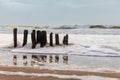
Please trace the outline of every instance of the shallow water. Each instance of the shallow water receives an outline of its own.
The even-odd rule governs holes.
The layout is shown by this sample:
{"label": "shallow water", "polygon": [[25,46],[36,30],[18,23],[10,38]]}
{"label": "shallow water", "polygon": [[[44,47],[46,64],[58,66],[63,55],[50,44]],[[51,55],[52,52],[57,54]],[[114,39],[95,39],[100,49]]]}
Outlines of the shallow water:
{"label": "shallow water", "polygon": [[0,57],[0,65],[12,66],[29,67],[35,67],[47,69],[51,69],[68,70],[82,70],[99,71],[112,71],[117,72],[115,71],[119,72],[120,70],[120,57],[100,57],[86,56],[70,55],[47,55],[33,54],[35,55],[31,54],[15,53],[6,53],[2,54],[1,52]]}

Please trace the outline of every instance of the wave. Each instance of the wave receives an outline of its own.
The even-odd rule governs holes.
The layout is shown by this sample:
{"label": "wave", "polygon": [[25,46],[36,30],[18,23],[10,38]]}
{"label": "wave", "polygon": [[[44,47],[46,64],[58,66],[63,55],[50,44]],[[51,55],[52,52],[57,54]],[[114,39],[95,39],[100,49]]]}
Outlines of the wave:
{"label": "wave", "polygon": [[99,25],[93,25],[89,26],[90,29],[94,28],[93,29],[95,28],[100,29],[120,29],[120,26],[111,26]]}
{"label": "wave", "polygon": [[0,74],[5,75],[14,75],[18,76],[16,75],[23,76],[28,76],[41,77],[52,77],[57,78],[68,79],[72,79],[85,80],[119,80],[116,78],[110,78],[106,77],[94,76],[84,76],[70,75],[61,75],[57,74],[43,73],[45,74],[41,73],[43,74],[37,73],[30,73],[20,72],[16,72],[4,71],[0,71]]}
{"label": "wave", "polygon": [[63,26],[52,28],[53,29],[78,29],[78,26],[71,26],[63,25]]}
{"label": "wave", "polygon": [[23,29],[21,28],[25,29],[23,28],[28,29],[46,29],[50,26],[33,26],[21,25],[15,25],[13,26],[7,25],[5,26],[0,26],[0,28],[19,28]]}
{"label": "wave", "polygon": [[114,47],[107,46],[103,45],[91,45],[93,46],[85,45],[80,45],[80,46],[88,49],[89,51],[89,52],[82,54],[78,54],[82,56],[87,56],[100,57],[120,57],[120,49],[118,49]]}

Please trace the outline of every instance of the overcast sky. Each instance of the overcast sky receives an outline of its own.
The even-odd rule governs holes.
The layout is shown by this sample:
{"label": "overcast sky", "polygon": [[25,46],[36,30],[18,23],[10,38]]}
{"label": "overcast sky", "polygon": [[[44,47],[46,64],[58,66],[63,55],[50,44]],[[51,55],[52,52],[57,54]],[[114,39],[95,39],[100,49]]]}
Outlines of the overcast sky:
{"label": "overcast sky", "polygon": [[71,24],[109,24],[107,25],[111,24],[120,25],[120,0],[0,0],[0,25],[37,25],[54,25]]}

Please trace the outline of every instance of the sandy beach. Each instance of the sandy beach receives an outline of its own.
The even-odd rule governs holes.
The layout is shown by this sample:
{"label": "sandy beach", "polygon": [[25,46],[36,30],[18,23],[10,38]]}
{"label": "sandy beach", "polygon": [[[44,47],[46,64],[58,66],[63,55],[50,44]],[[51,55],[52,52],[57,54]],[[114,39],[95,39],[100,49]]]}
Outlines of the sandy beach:
{"label": "sandy beach", "polygon": [[[56,70],[49,70],[41,69],[26,67],[10,67],[0,66],[0,71],[7,72],[10,72],[15,73],[20,72],[30,74],[34,74],[32,73],[37,74],[49,74],[64,75],[69,75],[74,76],[72,75],[81,76],[97,76],[111,78],[117,78],[119,80],[120,78],[120,73],[108,73],[94,72],[79,71],[70,71]],[[19,74],[20,75],[16,74],[11,74],[13,75],[9,74],[3,74],[0,72],[0,79],[3,80],[17,80],[15,79],[19,80],[23,80],[21,79],[28,80],[44,80],[42,79],[46,80],[50,79],[48,80],[77,80],[73,78],[74,79],[64,78],[60,78],[53,76],[38,76],[36,77],[35,75],[31,76],[33,75],[29,75],[25,76],[27,75],[24,76]]]}

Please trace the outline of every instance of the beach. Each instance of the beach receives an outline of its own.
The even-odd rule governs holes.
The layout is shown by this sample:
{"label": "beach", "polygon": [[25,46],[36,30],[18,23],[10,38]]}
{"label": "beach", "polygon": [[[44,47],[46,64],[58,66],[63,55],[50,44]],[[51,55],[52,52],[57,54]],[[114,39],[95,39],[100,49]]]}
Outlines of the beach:
{"label": "beach", "polygon": [[[23,79],[28,80],[32,80],[34,79],[41,80],[45,79],[44,80],[50,79],[48,80],[77,80],[78,77],[74,78],[76,77],[74,77],[71,79],[70,79],[71,77],[70,76],[74,76],[74,75],[79,76],[97,76],[105,78],[113,78],[113,80],[114,80],[115,77],[117,79],[115,80],[119,79],[118,80],[120,79],[120,73],[107,73],[95,72],[79,71],[69,71],[57,70],[53,70],[39,69],[35,68],[23,67],[8,67],[0,66],[0,79],[3,80],[14,80],[12,79],[16,80],[15,79],[19,80]],[[68,75],[69,75],[69,78],[68,76],[67,78],[61,77],[61,78],[57,76],[53,76],[55,75],[56,75],[56,74],[60,76],[61,75],[65,75],[63,76]],[[51,75],[46,76],[48,75],[44,76],[46,75],[42,76],[36,74],[55,74],[50,76]],[[25,73],[30,74],[32,75],[24,75]],[[11,72],[15,74],[9,74],[8,72]],[[3,72],[3,73],[1,72],[2,70]],[[20,73],[18,74],[17,74],[18,72]],[[21,71],[22,74],[20,74]],[[6,70],[7,72],[5,72]]]}
{"label": "beach", "polygon": [[120,10],[117,8],[120,8],[120,0],[0,0],[0,58],[0,80],[120,80],[120,21]]}
{"label": "beach", "polygon": [[17,79],[19,80],[23,79],[28,80],[55,80],[118,80],[120,79],[119,74],[120,76],[120,53],[120,47],[119,49],[120,42],[119,38],[120,39],[119,35],[92,35],[73,34],[69,34],[69,45],[63,45],[62,42],[63,38],[65,34],[59,34],[60,40],[60,45],[55,45],[55,38],[53,35],[53,47],[49,46],[49,34],[47,34],[47,40],[48,42],[46,46],[42,48],[41,49],[40,44],[37,44],[35,49],[32,49],[31,38],[30,33],[28,36],[28,40],[27,44],[23,47],[22,48],[23,38],[23,34],[18,34],[18,42],[17,40],[18,45],[15,49],[13,46],[13,34],[9,34],[1,33],[0,36],[1,36],[0,45],[0,79],[3,80],[13,80]]}

